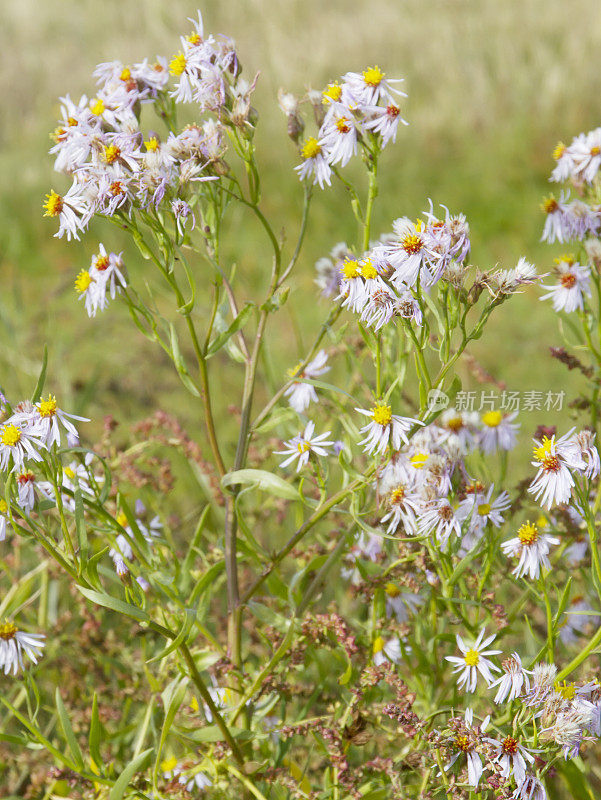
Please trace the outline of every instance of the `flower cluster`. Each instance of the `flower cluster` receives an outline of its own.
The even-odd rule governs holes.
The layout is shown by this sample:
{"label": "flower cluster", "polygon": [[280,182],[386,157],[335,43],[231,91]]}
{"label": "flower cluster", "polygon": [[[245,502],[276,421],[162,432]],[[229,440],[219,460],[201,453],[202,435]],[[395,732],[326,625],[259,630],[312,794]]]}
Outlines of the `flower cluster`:
{"label": "flower cluster", "polygon": [[[397,86],[403,79],[389,79],[377,65],[366,69],[360,73],[348,72],[338,81],[330,83],[321,94],[311,91],[309,98],[314,108],[315,116],[319,129],[316,135],[304,139],[300,151],[303,162],[295,168],[301,180],[313,178],[313,184],[330,185],[333,171],[337,166],[344,167],[362,149],[369,155],[375,146],[378,150],[395,141],[399,123],[408,124],[402,117],[399,99],[407,96]],[[297,139],[305,124],[299,115],[297,99],[293,95],[280,93],[280,105],[288,117],[290,134]]]}

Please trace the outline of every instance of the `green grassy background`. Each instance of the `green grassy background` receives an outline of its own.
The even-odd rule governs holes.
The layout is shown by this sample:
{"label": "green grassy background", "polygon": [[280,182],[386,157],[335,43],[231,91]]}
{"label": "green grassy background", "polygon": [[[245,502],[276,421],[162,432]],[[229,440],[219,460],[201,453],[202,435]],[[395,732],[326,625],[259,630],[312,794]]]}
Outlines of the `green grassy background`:
{"label": "green grassy background", "polygon": [[[404,76],[409,97],[404,113],[411,124],[385,152],[374,232],[387,230],[395,216],[418,214],[431,198],[467,215],[472,231],[472,262],[480,267],[513,266],[522,254],[546,272],[557,252],[539,241],[543,218],[538,206],[552,165],[550,153],[555,143],[599,123],[601,7],[595,0],[573,0],[569,4],[539,0],[381,0],[373,2],[241,0],[222,2],[211,0],[203,5],[206,30],[234,36],[247,77],[262,72],[254,102],[261,118],[256,139],[259,159],[264,167],[264,209],[277,227],[289,226],[292,239],[302,193],[291,167],[297,158],[275,100],[278,87],[301,93],[347,71],[377,63],[390,75]],[[119,246],[111,225],[96,225],[80,245],[53,239],[54,223],[41,217],[43,192],[67,186],[46,155],[61,93],[93,92],[92,70],[97,62],[115,59],[127,61],[174,53],[198,5],[191,0],[107,0],[101,4],[88,0],[3,0],[0,42],[4,55],[0,72],[3,113],[0,120],[0,269],[0,381],[11,394],[29,393],[35,381],[45,340],[50,348],[49,386],[60,394],[62,404],[92,416],[91,439],[99,432],[103,414],[113,413],[126,424],[159,407],[176,410],[194,433],[198,428],[198,408],[183,395],[166,359],[134,329],[124,308],[116,304],[94,321],[89,321],[72,290],[73,277],[88,262],[99,238],[111,249]],[[471,353],[511,390],[567,390],[569,400],[577,394],[578,381],[548,356],[548,345],[560,343],[554,314],[533,289],[505,306]],[[313,262],[339,240],[355,237],[355,226],[341,192],[318,192],[305,248],[292,282],[292,300],[307,343],[327,308],[315,303]],[[231,218],[231,257],[237,262],[243,289],[253,297],[263,284],[268,257],[255,224],[243,215]],[[281,335],[272,366],[275,378],[296,361],[298,338],[287,308],[275,323]],[[134,286],[147,278],[148,267],[135,252],[125,251]],[[239,402],[237,381],[223,382],[220,405]],[[526,431],[543,420],[533,414],[521,417]]]}

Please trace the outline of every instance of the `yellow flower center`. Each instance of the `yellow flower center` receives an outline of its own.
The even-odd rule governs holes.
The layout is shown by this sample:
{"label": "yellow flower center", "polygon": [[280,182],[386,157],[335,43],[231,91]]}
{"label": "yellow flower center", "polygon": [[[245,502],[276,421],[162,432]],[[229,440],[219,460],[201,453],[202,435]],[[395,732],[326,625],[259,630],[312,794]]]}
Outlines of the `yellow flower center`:
{"label": "yellow flower center", "polygon": [[542,528],[547,527],[548,524],[548,520],[542,515],[536,520],[536,524],[538,528]]}
{"label": "yellow flower center", "polygon": [[464,752],[467,752],[473,748],[471,744],[468,736],[464,735],[459,735],[455,737],[455,743],[456,747]]}
{"label": "yellow flower center", "polygon": [[155,137],[151,137],[145,144],[146,150],[149,151],[155,152],[158,150],[159,146],[159,142],[157,138]]}
{"label": "yellow flower center", "polygon": [[593,146],[590,151],[590,155],[593,156],[598,156],[601,152],[601,147],[597,146]]}
{"label": "yellow flower center", "polygon": [[373,279],[377,277],[378,273],[371,260],[367,259],[361,263],[361,274],[363,278],[368,279]]}
{"label": "yellow flower center", "polygon": [[4,499],[0,499],[0,513],[5,515],[8,510],[8,505]]}
{"label": "yellow flower center", "polygon": [[456,432],[462,429],[464,425],[462,417],[458,416],[450,419],[446,422],[446,427],[452,431]]}
{"label": "yellow flower center", "polygon": [[104,102],[101,98],[97,98],[91,102],[90,106],[90,110],[94,115],[99,116],[105,111],[105,106]]}
{"label": "yellow flower center", "polygon": [[303,362],[298,362],[296,366],[287,370],[287,374],[289,378],[296,377],[300,377],[301,373],[300,374],[300,370],[302,363]]}
{"label": "yellow flower center", "polygon": [[362,73],[363,79],[366,85],[373,87],[378,87],[385,75],[377,65],[373,67],[369,68]]}
{"label": "yellow flower center", "polygon": [[385,643],[382,637],[379,636],[374,640],[373,645],[373,653],[376,654],[380,652],[384,649]]}
{"label": "yellow flower center", "polygon": [[75,285],[75,289],[80,295],[86,292],[93,280],[88,270],[81,270],[76,279],[74,285]]}
{"label": "yellow flower center", "polygon": [[541,203],[541,208],[545,213],[549,214],[553,213],[557,211],[559,207],[557,200],[552,196],[544,199],[542,205]]}
{"label": "yellow flower center", "polygon": [[394,598],[398,597],[402,593],[399,587],[392,583],[387,583],[385,587],[385,591],[388,596]]}
{"label": "yellow flower center", "polygon": [[303,159],[307,159],[314,158],[321,153],[321,146],[318,141],[315,137],[309,137],[304,143],[301,150],[301,155]]}
{"label": "yellow flower center", "polygon": [[566,683],[565,681],[562,683],[555,683],[555,690],[566,700],[570,701],[574,699],[576,695],[576,689],[574,683]]}
{"label": "yellow flower center", "polygon": [[121,511],[116,518],[116,521],[121,527],[126,528],[128,524],[128,521],[126,516],[124,512],[122,511]]}
{"label": "yellow flower center", "polygon": [[336,82],[328,85],[322,93],[322,100],[323,104],[328,104],[332,101],[336,102],[340,100],[342,93],[342,87]]}
{"label": "yellow flower center", "polygon": [[511,755],[515,755],[518,751],[518,744],[516,740],[512,737],[508,736],[503,740],[502,745],[503,753]]}
{"label": "yellow flower center", "polygon": [[428,460],[429,456],[425,453],[417,453],[410,458],[410,461],[414,468],[418,469],[422,469],[425,465]]}
{"label": "yellow flower center", "polygon": [[494,411],[489,411],[482,415],[482,423],[488,427],[494,428],[498,427],[501,422],[503,418],[502,413],[496,410]]}
{"label": "yellow flower center", "polygon": [[518,529],[518,537],[522,545],[527,546],[534,544],[537,540],[539,536],[539,532],[536,524],[530,522],[526,522]]}
{"label": "yellow flower center", "polygon": [[2,444],[10,447],[14,447],[20,442],[21,438],[21,430],[14,425],[10,424],[5,427],[2,432],[1,439]]}
{"label": "yellow flower center", "polygon": [[121,151],[119,147],[113,144],[104,147],[104,158],[107,164],[111,164],[115,163],[118,159],[121,153]]}
{"label": "yellow flower center", "polygon": [[14,638],[18,630],[16,626],[12,623],[7,621],[0,625],[0,639],[8,641]]}
{"label": "yellow flower center", "polygon": [[417,234],[408,234],[403,237],[401,244],[406,253],[411,254],[415,254],[421,251],[423,245],[422,238]]}
{"label": "yellow flower center", "polygon": [[41,400],[38,406],[39,413],[41,417],[46,418],[54,416],[56,412],[57,408],[57,402],[55,396],[49,395],[47,400]]}
{"label": "yellow flower center", "polygon": [[563,155],[567,149],[564,143],[559,142],[555,147],[552,153],[553,160],[559,160]]}
{"label": "yellow flower center", "polygon": [[95,266],[98,271],[104,271],[108,268],[109,264],[109,257],[105,255],[99,255],[95,261]]}
{"label": "yellow flower center", "polygon": [[487,503],[482,504],[478,505],[477,511],[480,516],[487,516],[491,511],[491,505]]}
{"label": "yellow flower center", "polygon": [[128,67],[125,67],[121,72],[119,77],[121,81],[125,82],[129,82],[132,78],[131,71]]}
{"label": "yellow flower center", "polygon": [[464,658],[466,665],[472,667],[478,665],[480,658],[478,651],[474,649],[470,648],[465,654]]}
{"label": "yellow flower center", "polygon": [[180,76],[184,71],[186,67],[186,59],[182,51],[172,58],[169,66],[169,70],[172,75],[176,76]]}
{"label": "yellow flower center", "polygon": [[63,469],[63,471],[64,475],[71,480],[73,480],[74,479],[76,474],[74,470],[69,466],[68,466]]}
{"label": "yellow flower center", "polygon": [[389,425],[392,419],[391,407],[383,404],[376,404],[371,410],[371,418],[375,423],[384,427],[385,426]]}
{"label": "yellow flower center", "polygon": [[53,190],[48,194],[46,194],[46,202],[42,205],[45,210],[44,216],[54,217],[59,215],[62,211],[63,207],[63,198]]}
{"label": "yellow flower center", "polygon": [[359,265],[357,261],[353,259],[346,259],[343,263],[340,269],[340,272],[344,279],[349,280],[359,277],[360,273],[360,269]]}
{"label": "yellow flower center", "polygon": [[336,122],[335,125],[339,133],[345,134],[350,132],[351,128],[346,117],[339,117]]}
{"label": "yellow flower center", "polygon": [[161,763],[161,770],[164,772],[170,772],[176,767],[178,762],[176,757],[173,756],[168,759],[163,760]]}
{"label": "yellow flower center", "polygon": [[390,503],[393,505],[400,505],[403,503],[405,496],[405,487],[399,486],[392,490],[390,494]]}
{"label": "yellow flower center", "polygon": [[297,448],[299,453],[304,453],[310,450],[310,445],[307,441],[303,440],[298,443]]}

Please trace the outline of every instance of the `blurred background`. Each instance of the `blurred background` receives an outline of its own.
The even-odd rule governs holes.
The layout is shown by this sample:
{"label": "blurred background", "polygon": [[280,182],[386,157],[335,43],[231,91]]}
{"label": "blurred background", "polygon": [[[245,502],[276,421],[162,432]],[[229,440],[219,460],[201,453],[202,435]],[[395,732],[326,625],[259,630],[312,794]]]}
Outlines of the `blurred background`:
{"label": "blurred background", "polygon": [[[426,207],[429,198],[467,216],[472,230],[472,263],[481,267],[513,267],[522,254],[545,273],[561,250],[539,243],[544,218],[539,207],[553,163],[550,155],[556,142],[600,124],[601,71],[598,63],[601,41],[601,5],[598,1],[498,0],[375,0],[360,2],[309,0],[207,0],[202,7],[206,31],[233,36],[247,78],[261,72],[254,103],[260,118],[256,138],[258,156],[265,169],[264,211],[294,236],[302,193],[292,167],[299,160],[276,100],[278,87],[300,94],[310,87],[319,88],[346,71],[377,64],[391,76],[403,76],[409,97],[403,111],[410,124],[384,154],[374,233],[385,232],[397,216],[415,216]],[[81,244],[54,239],[55,222],[42,218],[43,195],[52,188],[66,190],[66,178],[53,172],[49,135],[55,126],[59,95],[93,93],[92,70],[97,63],[117,59],[127,62],[176,52],[199,0],[2,0],[0,91],[4,108],[0,120],[0,267],[0,384],[14,396],[30,394],[38,373],[44,342],[49,343],[49,388],[59,393],[62,406],[93,417],[89,438],[99,435],[104,414],[112,413],[125,425],[160,407],[177,412],[193,434],[199,427],[198,410],[180,390],[167,359],[137,332],[123,307],[115,303],[95,320],[88,319],[72,288],[76,272],[87,266],[99,240],[112,250],[122,248],[109,224],[95,225]],[[541,304],[534,289],[502,308],[486,334],[469,352],[509,390],[566,391],[568,401],[578,394],[578,379],[549,357],[548,346],[562,344],[550,303]],[[281,312],[281,347],[268,367],[277,384],[327,312],[327,302],[315,303],[313,262],[340,240],[355,237],[354,222],[342,193],[317,191],[306,246],[291,285],[303,324]],[[266,267],[260,237],[252,221],[233,219],[236,236],[230,251],[250,295],[263,284]],[[152,278],[136,251],[124,253],[134,286]],[[224,385],[223,407],[239,402],[238,385]],[[541,416],[527,413],[521,418],[528,435]],[[467,386],[473,380],[462,367]]]}

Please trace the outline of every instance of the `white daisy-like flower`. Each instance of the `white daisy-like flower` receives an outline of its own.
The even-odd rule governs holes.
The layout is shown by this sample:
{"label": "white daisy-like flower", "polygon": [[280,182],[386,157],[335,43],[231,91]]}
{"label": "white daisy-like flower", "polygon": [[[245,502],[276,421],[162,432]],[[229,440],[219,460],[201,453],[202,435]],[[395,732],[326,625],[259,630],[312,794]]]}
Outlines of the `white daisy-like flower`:
{"label": "white daisy-like flower", "polygon": [[446,497],[441,497],[427,503],[418,518],[418,531],[420,535],[429,535],[435,538],[441,548],[445,550],[452,532],[460,538],[462,530],[462,521],[457,514],[457,510]]}
{"label": "white daisy-like flower", "polygon": [[46,201],[43,205],[44,211],[44,216],[59,218],[59,229],[55,236],[59,238],[66,234],[68,240],[79,239],[79,233],[85,230],[93,214],[93,206],[85,195],[85,184],[75,181],[63,197],[53,190],[46,195]]}
{"label": "white daisy-like flower", "polygon": [[531,463],[539,469],[528,490],[542,505],[548,508],[555,504],[560,505],[569,502],[575,482],[570,469],[582,470],[586,468],[586,464],[575,451],[571,443],[572,429],[562,437],[556,440],[554,435],[550,438],[545,436],[541,441],[535,440],[534,459]]}
{"label": "white daisy-like flower", "polygon": [[388,617],[394,615],[399,623],[406,622],[410,616],[415,614],[420,605],[424,602],[424,598],[418,593],[403,590],[393,583],[389,582],[384,586],[386,597],[386,613]]}
{"label": "white daisy-like flower", "polygon": [[456,638],[458,647],[462,653],[462,657],[446,656],[444,659],[455,665],[452,673],[460,673],[457,683],[459,690],[465,686],[465,690],[470,693],[476,690],[479,672],[489,686],[495,681],[491,671],[500,672],[500,670],[487,656],[496,655],[502,652],[497,650],[485,650],[496,638],[495,634],[485,638],[485,630],[483,627],[475,642],[471,645],[467,645],[457,633]]}
{"label": "white daisy-like flower", "polygon": [[521,786],[526,777],[527,766],[527,762],[530,764],[534,763],[534,758],[528,750],[512,736],[508,736],[501,740],[490,738],[486,740],[495,748],[496,752],[495,762],[500,764],[501,768],[500,775],[506,779],[513,777],[517,785]]}
{"label": "white daisy-like flower", "polygon": [[501,664],[503,674],[490,685],[491,689],[497,686],[499,687],[496,695],[493,701],[497,704],[507,701],[511,702],[522,694],[523,691],[528,692],[530,688],[530,683],[528,675],[532,672],[523,668],[520,656],[515,651],[511,657],[503,660]]}
{"label": "white daisy-like flower", "polygon": [[542,285],[549,291],[540,298],[541,300],[551,299],[555,311],[564,311],[568,314],[584,308],[584,298],[591,296],[590,283],[590,268],[577,262],[570,256],[565,256],[557,262],[556,272],[559,282],[553,286]]}
{"label": "white daisy-like flower", "polygon": [[357,132],[354,115],[342,104],[332,102],[330,106],[324,122],[319,133],[319,142],[329,154],[329,164],[339,164],[343,168],[357,152]]}
{"label": "white daisy-like flower", "polygon": [[380,504],[386,509],[386,513],[381,519],[381,525],[388,523],[387,532],[392,535],[401,524],[407,533],[417,533],[416,515],[421,511],[422,502],[418,494],[414,489],[409,478],[407,471],[402,462],[397,462],[391,464],[389,469],[384,471],[378,486],[378,492],[380,499]]}
{"label": "white daisy-like flower", "polygon": [[511,501],[507,492],[503,491],[498,497],[493,500],[494,484],[492,484],[486,493],[476,492],[469,494],[459,505],[457,515],[462,521],[469,520],[469,532],[473,534],[480,534],[489,522],[495,527],[500,527],[504,521],[502,513],[511,506]]}
{"label": "white daisy-like flower", "polygon": [[402,657],[402,647],[398,637],[394,637],[386,641],[379,635],[374,641],[372,648],[373,652],[373,659],[376,666],[389,662],[398,664]]}
{"label": "white daisy-like flower", "polygon": [[44,640],[45,634],[32,634],[22,631],[12,622],[6,621],[0,625],[0,669],[4,669],[4,674],[12,673],[16,675],[19,669],[24,669],[24,661],[23,656],[25,655],[36,665],[45,644]]}
{"label": "white daisy-like flower", "polygon": [[369,410],[357,408],[355,410],[362,415],[370,418],[370,422],[360,429],[360,433],[366,436],[359,444],[364,446],[364,451],[370,454],[374,452],[384,453],[390,444],[394,450],[400,449],[402,443],[409,444],[407,434],[413,425],[424,425],[421,421],[392,414],[391,407],[385,403],[375,403],[373,407]]}
{"label": "white daisy-like flower", "polygon": [[5,422],[0,428],[0,468],[6,471],[11,461],[15,469],[21,469],[25,460],[42,461],[42,457],[38,450],[46,448],[41,436],[36,429],[29,429],[24,421],[14,415]]}
{"label": "white daisy-like flower", "polygon": [[481,733],[485,731],[490,719],[489,715],[483,720],[480,726],[473,726],[473,710],[469,707],[465,712],[465,720],[463,725],[454,737],[453,744],[457,751],[444,767],[446,773],[460,757],[465,754],[467,763],[469,784],[476,790],[483,773],[482,760],[478,750],[482,738]]}
{"label": "white daisy-like flower", "polygon": [[323,144],[314,137],[309,137],[302,146],[301,151],[302,163],[294,168],[298,173],[301,180],[313,177],[313,184],[319,184],[320,188],[324,189],[324,184],[331,185],[331,176],[332,172],[329,161],[329,154]]}
{"label": "white daisy-like flower", "polygon": [[542,704],[553,689],[557,672],[557,668],[554,664],[538,663],[533,667],[532,674],[532,686],[528,691],[524,699],[525,705],[529,706],[533,706]]}
{"label": "white daisy-like flower", "polygon": [[520,577],[527,573],[532,580],[537,579],[541,573],[541,567],[550,569],[550,562],[548,556],[551,545],[558,545],[560,540],[547,534],[541,533],[535,523],[526,522],[519,528],[517,537],[502,543],[501,548],[506,556],[519,556],[519,563],[512,572],[516,577]]}
{"label": "white daisy-like flower", "polygon": [[382,137],[382,147],[385,147],[390,141],[395,142],[398,129],[399,122],[406,126],[409,124],[401,115],[401,109],[395,102],[389,101],[386,106],[367,106],[363,109],[366,116],[364,123],[365,128]]}
{"label": "white daisy-like flower", "polygon": [[575,464],[581,463],[581,467],[574,467],[589,479],[598,477],[601,467],[599,453],[595,443],[596,435],[594,432],[588,429],[585,429],[573,435],[568,441],[568,447],[573,451],[572,460]]}
{"label": "white daisy-like flower", "polygon": [[517,439],[517,433],[520,427],[518,423],[514,423],[517,413],[504,414],[497,410],[491,410],[482,415],[481,420],[483,427],[479,436],[479,444],[484,453],[494,452],[498,449],[503,450],[511,450],[515,446]]}
{"label": "white daisy-like flower", "polygon": [[286,449],[279,451],[273,451],[279,455],[285,455],[290,456],[280,463],[280,467],[285,467],[292,463],[295,459],[298,459],[297,472],[308,463],[312,452],[316,455],[324,456],[328,455],[328,448],[333,446],[334,442],[326,439],[330,435],[329,431],[314,437],[314,423],[309,420],[304,432],[299,434],[291,439],[284,442]]}
{"label": "white daisy-like flower", "polygon": [[342,78],[356,104],[361,107],[376,105],[379,101],[388,102],[394,95],[406,97],[405,93],[396,88],[393,84],[403,83],[403,79],[387,79],[384,72],[377,65],[368,68],[360,73],[348,72]]}
{"label": "white daisy-like flower", "polygon": [[314,385],[302,382],[304,378],[314,379],[328,372],[330,368],[327,364],[328,355],[324,350],[320,350],[312,360],[301,370],[299,364],[288,372],[289,377],[295,379],[289,388],[284,392],[284,396],[288,397],[290,406],[298,413],[302,413],[307,409],[311,402],[317,402],[318,398]]}
{"label": "white daisy-like flower", "polygon": [[65,412],[58,407],[55,395],[49,395],[47,399],[41,399],[34,407],[33,411],[29,413],[25,412],[14,414],[14,420],[32,430],[43,442],[49,449],[55,442],[60,448],[61,442],[61,425],[69,436],[79,441],[78,431],[70,420],[72,419],[89,423],[89,419]]}
{"label": "white daisy-like flower", "polygon": [[541,782],[534,776],[528,775],[521,784],[517,786],[512,795],[512,800],[547,800],[547,794],[545,789]]}

